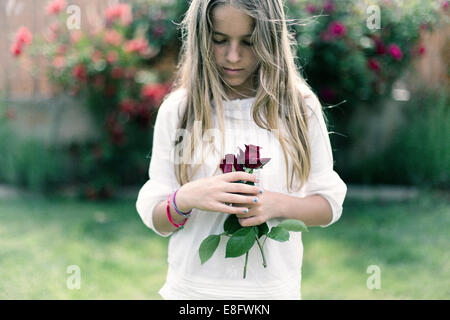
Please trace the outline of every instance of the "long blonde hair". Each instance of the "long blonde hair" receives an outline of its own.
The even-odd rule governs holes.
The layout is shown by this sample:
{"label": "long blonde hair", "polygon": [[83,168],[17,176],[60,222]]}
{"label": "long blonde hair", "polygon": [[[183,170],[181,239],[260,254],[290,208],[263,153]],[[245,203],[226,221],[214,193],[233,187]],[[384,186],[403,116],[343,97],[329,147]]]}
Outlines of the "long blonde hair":
{"label": "long blonde hair", "polygon": [[[182,153],[190,148],[190,155],[194,155],[194,121],[201,121],[203,132],[213,127],[212,112],[212,100],[216,108],[219,128],[222,135],[222,148],[224,144],[224,114],[222,100],[228,100],[222,80],[213,56],[211,11],[215,6],[228,4],[242,11],[254,19],[255,27],[252,37],[253,49],[260,64],[254,76],[257,90],[252,115],[254,121],[259,127],[269,130],[279,129],[278,139],[282,148],[286,165],[286,175],[288,190],[291,190],[295,175],[299,181],[298,190],[303,186],[309,176],[311,165],[311,153],[308,138],[308,125],[305,98],[300,87],[308,87],[295,65],[296,47],[297,43],[294,36],[289,33],[282,0],[192,0],[189,8],[181,24],[182,37],[183,43],[172,92],[184,88],[187,93],[186,107],[177,127],[191,133],[189,138],[174,142]],[[187,183],[200,167],[201,163],[192,169],[188,163],[177,161],[175,165],[176,178],[181,185]],[[291,159],[293,169],[289,184],[289,159]],[[280,129],[280,119],[283,123]],[[219,153],[223,156],[223,149]]]}

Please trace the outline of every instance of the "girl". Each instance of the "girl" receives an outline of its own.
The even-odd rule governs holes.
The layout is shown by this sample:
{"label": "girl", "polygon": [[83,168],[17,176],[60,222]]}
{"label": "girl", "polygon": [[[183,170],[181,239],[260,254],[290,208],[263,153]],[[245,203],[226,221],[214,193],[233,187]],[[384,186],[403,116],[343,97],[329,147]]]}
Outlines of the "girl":
{"label": "girl", "polygon": [[[268,239],[264,247],[268,268],[262,266],[260,253],[255,245],[249,252],[246,280],[241,277],[245,256],[224,259],[226,239],[222,238],[212,258],[202,265],[198,253],[201,242],[209,235],[223,233],[223,221],[231,214],[237,215],[242,226],[255,226],[267,221],[269,228],[286,218],[302,220],[308,226],[329,226],[340,218],[347,187],[333,169],[333,159],[327,130],[320,103],[297,71],[294,60],[295,44],[293,36],[288,33],[282,0],[193,0],[182,23],[183,47],[174,88],[160,107],[155,124],[152,157],[149,170],[150,179],[139,192],[136,207],[144,223],[158,234],[165,237],[170,236],[168,258],[169,268],[165,285],[159,292],[164,299],[300,299],[301,268],[303,248],[300,233],[291,233],[289,241],[281,243]],[[225,154],[237,152],[245,143],[260,146],[264,157],[272,158],[257,175],[243,172],[220,173],[219,165]],[[240,180],[256,182],[254,186],[235,182]]]}

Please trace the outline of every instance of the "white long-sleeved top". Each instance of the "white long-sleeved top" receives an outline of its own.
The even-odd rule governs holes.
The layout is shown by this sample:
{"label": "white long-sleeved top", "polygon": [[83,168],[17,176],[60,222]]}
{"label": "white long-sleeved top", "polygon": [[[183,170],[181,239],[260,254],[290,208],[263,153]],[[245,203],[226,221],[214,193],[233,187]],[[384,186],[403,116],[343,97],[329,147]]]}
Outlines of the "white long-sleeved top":
{"label": "white long-sleeved top", "polygon": [[[163,234],[154,228],[152,216],[154,207],[180,186],[175,176],[173,155],[178,121],[185,107],[186,91],[182,89],[170,94],[161,105],[157,115],[154,131],[152,156],[149,169],[149,179],[140,190],[136,205],[137,210],[144,224],[161,236],[170,236],[168,251],[168,272],[166,282],[159,292],[164,299],[301,299],[301,272],[303,253],[303,247],[300,232],[290,232],[290,240],[282,243],[269,239],[265,242],[264,249],[268,267],[263,268],[261,254],[256,243],[249,253],[246,279],[242,279],[245,255],[237,258],[225,258],[225,250],[227,238],[223,236],[215,253],[205,264],[201,264],[198,252],[201,243],[208,235],[223,233],[223,223],[228,215],[220,212],[210,212],[194,209],[184,228],[169,234]],[[304,197],[315,194],[323,196],[329,203],[332,209],[333,217],[328,226],[334,223],[340,218],[347,189],[346,185],[333,168],[333,159],[328,132],[321,110],[321,105],[317,98],[308,88],[309,96],[306,100],[309,120],[309,135],[311,147],[311,171],[307,182],[300,191],[291,193],[287,192],[286,167],[281,145],[273,132],[259,128],[252,119],[251,110],[255,98],[224,102],[225,124],[225,153],[237,154],[239,147],[245,151],[245,143],[261,146],[261,158],[272,158],[261,170],[257,170],[260,186],[269,191],[282,193],[293,196]],[[201,171],[197,171],[192,180],[223,173],[215,170],[221,160],[217,152],[206,159]],[[280,223],[280,218],[267,221],[269,228]],[[214,122],[217,128],[217,116],[213,110]],[[216,138],[214,143],[220,143],[220,139]]]}

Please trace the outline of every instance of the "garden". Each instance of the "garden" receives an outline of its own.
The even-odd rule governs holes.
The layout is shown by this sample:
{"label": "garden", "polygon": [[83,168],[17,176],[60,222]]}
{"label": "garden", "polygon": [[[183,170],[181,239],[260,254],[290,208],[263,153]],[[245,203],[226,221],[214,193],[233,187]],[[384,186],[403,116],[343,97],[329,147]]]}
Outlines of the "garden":
{"label": "garden", "polygon": [[[179,24],[190,3],[183,0],[141,0],[116,2],[101,12],[101,24],[96,28],[86,27],[70,7],[77,1],[52,0],[38,6],[37,17],[45,17],[45,26],[38,33],[20,17],[8,39],[8,54],[17,68],[30,60],[46,62],[31,66],[29,77],[34,78],[37,70],[43,71],[50,88],[45,102],[51,106],[58,99],[72,102],[89,121],[92,135],[85,139],[55,143],[44,141],[33,134],[22,134],[23,99],[13,96],[7,86],[0,87],[0,185],[24,191],[20,196],[0,196],[0,299],[161,299],[157,292],[164,282],[167,269],[167,238],[161,238],[144,226],[135,209],[137,191],[147,180],[153,140],[153,129],[159,106],[172,86],[183,37]],[[296,41],[296,65],[321,100],[327,119],[336,171],[350,187],[341,220],[329,228],[312,228],[302,236],[305,247],[301,293],[304,299],[448,299],[449,262],[447,227],[450,217],[450,116],[448,64],[449,1],[341,0],[285,0],[285,10],[290,20],[288,26]],[[361,200],[351,195],[351,185],[381,186],[389,185],[413,188],[420,191],[415,199],[391,201],[384,199]],[[437,34],[443,34],[446,41],[439,55],[444,76],[433,82],[424,80],[420,70],[431,68],[433,43],[426,40]],[[69,289],[71,270],[69,266],[77,266],[81,275],[79,288]],[[370,288],[371,265],[382,273],[378,288]],[[56,129],[48,136],[54,142],[68,129],[52,121]],[[69,115],[60,111],[56,120]],[[124,196],[124,190],[136,191],[130,195]]]}

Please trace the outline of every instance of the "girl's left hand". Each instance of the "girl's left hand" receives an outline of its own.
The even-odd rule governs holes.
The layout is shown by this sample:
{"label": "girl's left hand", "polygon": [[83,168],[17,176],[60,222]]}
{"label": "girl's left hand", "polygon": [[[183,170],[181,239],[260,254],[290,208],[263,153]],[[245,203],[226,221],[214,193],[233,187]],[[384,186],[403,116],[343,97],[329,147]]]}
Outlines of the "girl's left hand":
{"label": "girl's left hand", "polygon": [[279,204],[277,204],[276,197],[276,193],[272,192],[262,189],[264,191],[256,196],[255,197],[257,201],[250,204],[243,204],[233,203],[233,207],[246,207],[250,210],[247,213],[237,214],[236,215],[239,220],[240,226],[246,227],[259,225],[277,216],[277,208],[279,208]]}

